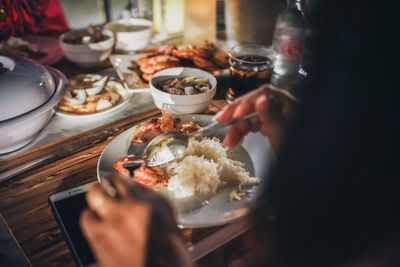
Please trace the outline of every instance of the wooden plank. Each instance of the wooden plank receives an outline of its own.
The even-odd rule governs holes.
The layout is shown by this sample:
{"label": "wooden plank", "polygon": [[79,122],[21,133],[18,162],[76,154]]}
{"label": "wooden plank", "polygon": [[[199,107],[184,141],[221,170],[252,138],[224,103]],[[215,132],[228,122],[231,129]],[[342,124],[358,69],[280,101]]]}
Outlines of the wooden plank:
{"label": "wooden plank", "polygon": [[31,150],[2,161],[0,161],[0,181],[6,179],[30,169],[62,158],[71,153],[91,147],[111,137],[117,135],[128,128],[131,127],[139,122],[160,114],[159,109],[151,109],[151,110],[122,119],[110,124],[93,129],[74,136],[57,141]]}
{"label": "wooden plank", "polygon": [[[97,179],[96,169],[99,156],[110,141],[123,131],[142,121],[160,114],[159,110],[152,110],[84,133],[34,150],[1,162],[0,173],[41,156],[56,152],[68,145],[80,145],[79,141],[89,137],[93,137],[93,141],[81,147],[77,146],[70,152],[65,154],[61,157],[56,157],[45,164],[28,170],[0,183],[0,212],[29,260],[33,266],[76,266],[54,218],[47,200],[50,194],[68,189],[78,185],[94,181]],[[189,245],[220,229],[219,227],[200,229],[182,229],[183,233]],[[205,113],[214,115],[219,109],[219,105],[213,102]]]}

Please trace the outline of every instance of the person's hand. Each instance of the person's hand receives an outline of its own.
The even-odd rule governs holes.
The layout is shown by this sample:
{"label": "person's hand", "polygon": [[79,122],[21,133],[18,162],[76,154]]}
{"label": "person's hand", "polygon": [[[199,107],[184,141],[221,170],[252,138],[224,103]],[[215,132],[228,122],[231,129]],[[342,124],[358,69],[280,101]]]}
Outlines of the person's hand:
{"label": "person's hand", "polygon": [[240,117],[256,110],[258,116],[237,123],[231,126],[224,140],[224,145],[231,147],[238,145],[246,134],[259,131],[265,136],[269,138],[270,144],[275,152],[278,148],[285,135],[286,125],[294,118],[293,105],[295,99],[284,92],[268,84],[266,84],[255,90],[240,97],[226,107],[215,116],[216,121],[221,122],[226,122],[233,118]]}
{"label": "person's hand", "polygon": [[155,192],[133,181],[118,175],[106,177],[111,182],[118,192],[118,197],[112,198],[105,193],[103,186],[99,183],[91,187],[86,196],[89,208],[82,212],[80,219],[80,226],[100,266],[186,266],[191,266],[192,263],[185,246],[181,233],[177,227],[171,208],[165,199]]}

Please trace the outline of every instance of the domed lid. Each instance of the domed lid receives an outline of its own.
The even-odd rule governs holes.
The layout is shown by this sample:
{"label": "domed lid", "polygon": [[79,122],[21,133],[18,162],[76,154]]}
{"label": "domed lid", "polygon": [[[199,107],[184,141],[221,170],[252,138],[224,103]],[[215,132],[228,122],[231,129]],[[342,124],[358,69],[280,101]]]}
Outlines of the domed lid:
{"label": "domed lid", "polygon": [[0,56],[0,122],[11,119],[31,111],[39,107],[48,101],[55,92],[55,83],[49,71],[43,66],[31,60],[18,57],[12,57]]}

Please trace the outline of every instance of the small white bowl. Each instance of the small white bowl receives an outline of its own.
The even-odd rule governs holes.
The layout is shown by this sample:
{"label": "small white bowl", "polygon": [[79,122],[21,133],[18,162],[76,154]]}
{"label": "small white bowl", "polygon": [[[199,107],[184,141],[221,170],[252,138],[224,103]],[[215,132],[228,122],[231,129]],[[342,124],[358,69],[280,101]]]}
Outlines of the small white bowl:
{"label": "small white bowl", "polygon": [[113,32],[116,38],[115,50],[126,52],[131,51],[137,51],[147,47],[151,40],[153,23],[149,20],[136,18],[131,18],[129,19],[123,19],[113,22],[111,22],[105,25],[104,28]]}
{"label": "small white bowl", "polygon": [[[215,77],[208,72],[200,69],[185,67],[176,67],[163,70],[158,72],[153,75],[150,81],[150,90],[155,104],[157,108],[166,110],[169,114],[187,114],[200,113],[206,109],[216,93],[217,82]],[[167,78],[171,78],[171,76],[180,77],[208,78],[212,88],[208,92],[192,95],[176,95],[165,92],[156,88],[155,84]]]}
{"label": "small white bowl", "polygon": [[109,38],[103,41],[95,43],[81,44],[74,44],[63,42],[68,37],[75,36],[81,34],[85,29],[80,30],[74,30],[66,33],[60,36],[60,43],[65,55],[67,59],[81,66],[86,67],[94,66],[99,64],[108,58],[112,51],[115,38],[113,33],[108,30],[103,30],[103,34],[109,37]]}

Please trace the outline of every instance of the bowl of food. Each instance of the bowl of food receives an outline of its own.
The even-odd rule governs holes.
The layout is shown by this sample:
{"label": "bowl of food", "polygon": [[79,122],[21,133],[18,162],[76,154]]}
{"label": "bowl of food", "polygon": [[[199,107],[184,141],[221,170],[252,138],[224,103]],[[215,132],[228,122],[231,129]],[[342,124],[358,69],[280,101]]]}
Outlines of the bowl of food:
{"label": "bowl of food", "polygon": [[57,70],[50,67],[45,67],[34,61],[21,57],[12,57],[0,56],[0,137],[0,154],[8,153],[18,149],[26,145],[32,141],[51,118],[55,111],[55,106],[63,97],[67,89],[67,80],[63,74]]}
{"label": "bowl of food", "polygon": [[103,30],[98,27],[89,26],[85,29],[75,30],[66,33],[60,36],[60,43],[65,55],[67,59],[81,66],[86,67],[94,66],[101,63],[108,58],[112,51],[114,43],[114,34],[108,30]]}
{"label": "bowl of food", "polygon": [[109,30],[113,32],[116,38],[116,42],[115,47],[116,50],[125,52],[130,51],[137,51],[147,47],[151,40],[153,23],[149,20],[136,18],[132,18],[128,19],[123,19],[113,22],[111,22],[105,25],[104,29]]}
{"label": "bowl of food", "polygon": [[205,110],[214,96],[215,96],[217,83],[216,78],[208,72],[199,69],[186,67],[177,67],[163,70],[155,73],[150,80],[150,90],[155,104],[159,109],[166,110],[172,114],[186,114],[199,113]]}

